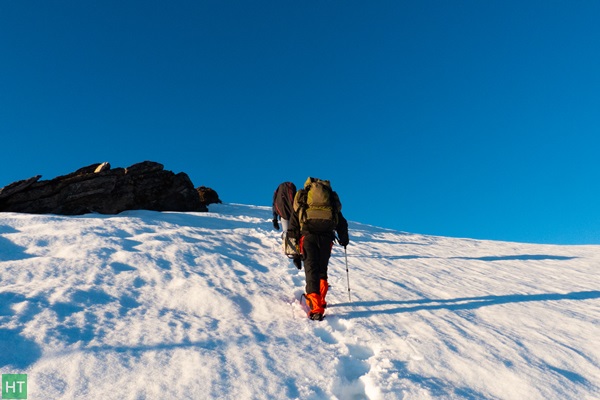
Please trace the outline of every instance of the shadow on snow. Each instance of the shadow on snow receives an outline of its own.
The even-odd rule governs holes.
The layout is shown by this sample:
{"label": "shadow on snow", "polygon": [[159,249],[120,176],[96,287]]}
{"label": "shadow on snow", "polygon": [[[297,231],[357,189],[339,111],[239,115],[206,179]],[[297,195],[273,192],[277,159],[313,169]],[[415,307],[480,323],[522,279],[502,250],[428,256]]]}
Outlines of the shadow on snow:
{"label": "shadow on snow", "polygon": [[[393,314],[415,312],[427,310],[431,311],[444,309],[453,311],[477,309],[483,307],[506,304],[545,301],[576,300],[583,300],[600,299],[600,291],[582,291],[562,294],[557,293],[537,294],[519,294],[449,299],[425,299],[401,301],[382,301],[360,302],[331,304],[330,307],[350,307],[355,308],[359,307],[368,308],[368,310],[362,311],[354,311],[342,316],[345,318],[356,318],[367,317],[376,314]],[[400,306],[398,307],[381,309],[387,306]]]}
{"label": "shadow on snow", "polygon": [[544,260],[552,260],[561,261],[571,260],[579,257],[560,256],[552,255],[529,255],[525,254],[525,255],[494,256],[474,257],[451,257],[451,259],[470,260],[476,260],[493,262],[494,261],[512,261],[516,260],[521,261]]}
{"label": "shadow on snow", "polygon": [[[15,261],[22,260],[34,257],[33,255],[26,253],[26,248],[13,243],[13,242],[6,238],[0,236],[0,262],[5,261]],[[3,231],[3,229],[0,229],[0,235]]]}
{"label": "shadow on snow", "polygon": [[[503,261],[538,261],[542,260],[565,261],[571,260],[579,258],[574,256],[540,255],[532,255],[524,254],[522,255],[494,256],[472,257],[449,257],[448,259],[465,260],[475,260],[488,262]],[[423,255],[398,255],[394,256],[373,254],[371,255],[360,255],[357,257],[364,258],[392,260],[401,260],[424,259],[445,259],[447,258],[442,257]]]}

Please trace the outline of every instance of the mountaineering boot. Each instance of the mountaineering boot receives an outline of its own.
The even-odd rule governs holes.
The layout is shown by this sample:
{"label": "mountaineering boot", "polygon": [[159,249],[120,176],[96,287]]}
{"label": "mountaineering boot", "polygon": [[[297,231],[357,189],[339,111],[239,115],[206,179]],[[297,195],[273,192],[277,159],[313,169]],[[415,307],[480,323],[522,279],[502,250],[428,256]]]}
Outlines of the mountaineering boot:
{"label": "mountaineering boot", "polygon": [[311,293],[305,295],[306,299],[306,303],[310,311],[309,311],[308,315],[310,319],[317,320],[322,320],[323,318],[324,310],[321,306],[321,299],[319,293]]}
{"label": "mountaineering boot", "polygon": [[320,304],[322,308],[326,308],[327,307],[327,303],[325,300],[326,295],[328,291],[328,286],[329,288],[328,281],[325,279],[320,279],[320,292],[321,302]]}
{"label": "mountaineering boot", "polygon": [[308,317],[312,320],[319,321],[322,321],[324,319],[324,315],[320,313],[313,313],[315,314],[312,314]]}

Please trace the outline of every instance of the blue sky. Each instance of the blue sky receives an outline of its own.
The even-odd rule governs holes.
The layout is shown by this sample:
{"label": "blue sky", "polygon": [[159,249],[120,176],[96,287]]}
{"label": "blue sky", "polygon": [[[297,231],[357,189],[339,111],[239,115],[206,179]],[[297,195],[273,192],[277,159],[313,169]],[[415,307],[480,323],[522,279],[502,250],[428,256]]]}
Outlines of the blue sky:
{"label": "blue sky", "polygon": [[340,195],[347,219],[409,232],[462,237],[544,243],[573,244],[600,243],[600,200],[598,156],[600,145],[600,2],[592,1],[227,1],[33,1],[1,0],[0,5],[0,131],[2,135],[0,187],[41,173],[46,180],[104,160],[121,168],[143,160],[161,161],[168,170],[188,173],[194,184],[214,187],[224,201],[269,206],[274,188],[288,179],[300,186],[309,175],[331,180]]}

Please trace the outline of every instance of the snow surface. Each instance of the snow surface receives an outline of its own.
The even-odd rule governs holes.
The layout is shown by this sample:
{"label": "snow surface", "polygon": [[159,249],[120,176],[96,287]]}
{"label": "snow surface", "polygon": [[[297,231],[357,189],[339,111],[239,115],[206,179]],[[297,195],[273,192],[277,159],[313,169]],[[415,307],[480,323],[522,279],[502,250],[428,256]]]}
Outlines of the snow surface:
{"label": "snow surface", "polygon": [[600,399],[600,246],[551,246],[424,236],[399,232],[351,222],[347,253],[352,302],[349,297],[343,248],[335,245],[331,261],[328,317],[322,323],[308,320],[295,298],[303,292],[304,277],[280,251],[280,233],[272,230],[269,207],[234,205],[211,205],[211,213],[167,213],[133,211],[114,216],[88,215],[76,217],[0,213],[0,373],[28,373],[29,399],[405,399]]}

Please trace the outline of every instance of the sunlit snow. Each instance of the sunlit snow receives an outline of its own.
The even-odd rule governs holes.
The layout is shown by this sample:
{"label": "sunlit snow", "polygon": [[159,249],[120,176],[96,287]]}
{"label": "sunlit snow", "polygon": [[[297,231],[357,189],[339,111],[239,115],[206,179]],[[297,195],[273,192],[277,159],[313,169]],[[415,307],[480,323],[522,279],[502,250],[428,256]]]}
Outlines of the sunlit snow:
{"label": "sunlit snow", "polygon": [[331,261],[327,316],[323,322],[309,321],[296,299],[304,290],[304,275],[281,253],[281,232],[273,231],[269,206],[211,205],[209,213],[167,213],[132,211],[115,216],[89,215],[75,217],[0,213],[0,373],[27,373],[29,399],[443,399],[600,399],[600,246],[550,246],[425,236],[405,233],[351,222],[347,274],[343,247],[335,245]]}

